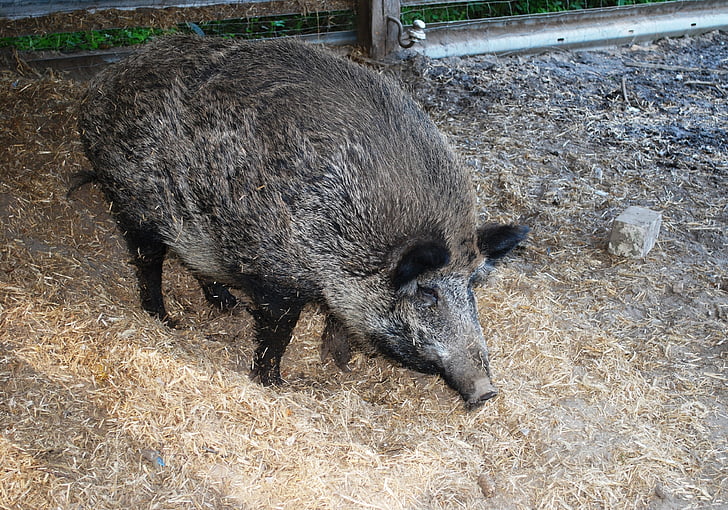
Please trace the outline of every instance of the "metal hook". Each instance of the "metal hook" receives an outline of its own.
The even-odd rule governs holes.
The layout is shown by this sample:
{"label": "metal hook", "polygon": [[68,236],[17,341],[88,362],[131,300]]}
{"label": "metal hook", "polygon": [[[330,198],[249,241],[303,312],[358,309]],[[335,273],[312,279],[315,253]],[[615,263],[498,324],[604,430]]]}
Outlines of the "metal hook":
{"label": "metal hook", "polygon": [[398,29],[397,37],[399,45],[404,48],[409,48],[414,45],[418,41],[425,40],[426,36],[424,29],[427,25],[421,20],[414,20],[412,27],[406,30],[408,38],[407,40],[403,39],[403,33],[405,31],[401,22],[399,19],[388,15],[387,20],[396,24]]}

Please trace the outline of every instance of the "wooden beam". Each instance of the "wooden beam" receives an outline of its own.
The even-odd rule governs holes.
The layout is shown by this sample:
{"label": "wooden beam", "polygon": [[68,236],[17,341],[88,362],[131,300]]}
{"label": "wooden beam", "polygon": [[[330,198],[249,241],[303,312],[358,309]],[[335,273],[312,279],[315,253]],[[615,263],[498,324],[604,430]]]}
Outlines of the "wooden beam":
{"label": "wooden beam", "polygon": [[375,59],[381,59],[393,51],[398,47],[397,30],[396,24],[392,23],[387,20],[389,16],[399,19],[400,13],[400,0],[361,0],[362,2],[369,1],[370,25],[369,29],[370,37],[370,56]]}

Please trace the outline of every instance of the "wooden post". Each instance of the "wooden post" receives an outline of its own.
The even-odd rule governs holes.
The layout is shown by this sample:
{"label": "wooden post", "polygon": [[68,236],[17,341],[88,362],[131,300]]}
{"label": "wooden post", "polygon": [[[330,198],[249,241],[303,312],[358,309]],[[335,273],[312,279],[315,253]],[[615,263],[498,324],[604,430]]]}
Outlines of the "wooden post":
{"label": "wooden post", "polygon": [[397,30],[396,24],[388,21],[386,17],[390,16],[399,19],[400,13],[400,0],[359,0],[358,34],[360,43],[369,48],[370,58],[381,59],[398,47]]}

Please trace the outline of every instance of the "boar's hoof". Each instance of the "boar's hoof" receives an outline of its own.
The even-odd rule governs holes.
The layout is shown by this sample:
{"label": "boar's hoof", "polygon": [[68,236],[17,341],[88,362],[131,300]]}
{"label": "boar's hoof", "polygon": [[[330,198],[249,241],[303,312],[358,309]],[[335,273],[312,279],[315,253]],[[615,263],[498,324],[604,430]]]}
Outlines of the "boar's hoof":
{"label": "boar's hoof", "polygon": [[462,395],[466,402],[466,406],[467,410],[473,410],[479,407],[486,401],[494,397],[498,394],[498,390],[492,383],[489,378],[485,377],[484,378],[477,380],[474,385],[474,391],[468,395]]}
{"label": "boar's hoof", "polygon": [[326,325],[321,338],[322,342],[320,357],[322,363],[324,363],[329,355],[333,358],[335,365],[343,372],[350,372],[351,370],[347,363],[351,360],[351,348],[345,331],[341,325],[334,319],[330,315],[327,319]]}
{"label": "boar's hoof", "polygon": [[171,318],[168,314],[165,314],[164,317],[158,317],[161,322],[167,327],[170,329],[177,329],[180,325],[180,321],[176,319]]}
{"label": "boar's hoof", "polygon": [[264,386],[279,386],[284,384],[284,382],[280,375],[279,367],[267,366],[256,363],[253,367],[250,374],[250,379]]}
{"label": "boar's hoof", "polygon": [[207,301],[220,310],[229,310],[233,308],[237,305],[237,298],[231,294],[227,287],[216,282],[208,282],[201,280],[200,283]]}

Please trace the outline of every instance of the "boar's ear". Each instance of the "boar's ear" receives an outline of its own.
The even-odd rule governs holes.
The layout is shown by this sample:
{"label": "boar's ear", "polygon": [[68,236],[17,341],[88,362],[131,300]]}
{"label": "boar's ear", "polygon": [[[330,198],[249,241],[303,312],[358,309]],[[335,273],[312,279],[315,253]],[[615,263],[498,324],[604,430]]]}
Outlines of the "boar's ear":
{"label": "boar's ear", "polygon": [[399,290],[422,274],[428,271],[437,269],[446,265],[450,259],[450,253],[447,247],[440,243],[428,241],[418,243],[406,250],[401,257],[393,273],[393,284]]}
{"label": "boar's ear", "polygon": [[483,255],[490,261],[498,259],[504,256],[525,239],[530,229],[526,226],[510,225],[489,224],[481,226],[478,230],[478,245]]}

